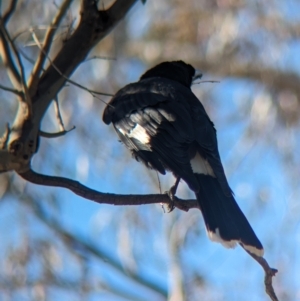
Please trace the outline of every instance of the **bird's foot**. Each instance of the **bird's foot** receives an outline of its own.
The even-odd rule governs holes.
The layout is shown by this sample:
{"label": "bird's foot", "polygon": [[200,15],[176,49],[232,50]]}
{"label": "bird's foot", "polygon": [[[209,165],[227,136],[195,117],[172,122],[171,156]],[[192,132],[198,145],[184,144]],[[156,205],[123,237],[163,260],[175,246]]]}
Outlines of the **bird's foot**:
{"label": "bird's foot", "polygon": [[175,185],[171,187],[169,191],[166,191],[166,194],[169,196],[170,202],[167,204],[168,212],[169,213],[173,211],[175,207],[175,195],[177,188],[177,184],[175,187]]}
{"label": "bird's foot", "polygon": [[177,189],[178,186],[180,181],[180,177],[176,177],[176,179],[175,184],[171,187],[169,191],[165,192],[168,194],[170,201],[168,205],[167,206],[169,211],[167,212],[169,213],[173,211],[175,207],[175,196]]}

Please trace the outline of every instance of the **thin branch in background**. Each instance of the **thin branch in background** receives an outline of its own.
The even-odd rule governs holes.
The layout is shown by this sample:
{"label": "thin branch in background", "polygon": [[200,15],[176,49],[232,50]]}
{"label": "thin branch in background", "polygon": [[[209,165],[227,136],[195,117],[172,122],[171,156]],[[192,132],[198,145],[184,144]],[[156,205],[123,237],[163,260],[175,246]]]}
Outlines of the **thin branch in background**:
{"label": "thin branch in background", "polygon": [[207,80],[203,81],[197,82],[194,83],[193,81],[192,85],[198,85],[204,83],[220,83],[220,81],[214,80]]}
{"label": "thin branch in background", "polygon": [[158,186],[160,194],[162,194],[161,182],[160,181],[159,174],[156,170],[156,174],[158,182]]}
{"label": "thin branch in background", "polygon": [[[160,181],[159,174],[156,170],[155,172],[157,177],[157,181],[160,194],[162,194],[161,182]],[[163,211],[164,214],[165,212],[165,210],[163,205],[165,204],[161,203],[160,204]]]}
{"label": "thin branch in background", "polygon": [[[14,42],[22,35],[29,32],[30,33],[32,29],[35,30],[48,30],[52,27],[49,25],[39,25],[37,26],[32,26],[24,30],[22,30],[16,33],[12,39]],[[65,25],[61,26],[57,26],[56,29],[61,28],[68,27]],[[25,47],[29,45],[27,44],[26,44]],[[35,42],[34,45],[35,46],[36,46]],[[55,28],[54,26],[53,28]],[[29,46],[31,46],[30,44]]]}
{"label": "thin branch in background", "polygon": [[114,57],[97,56],[96,56],[91,56],[93,57],[88,57],[87,60],[86,58],[84,62],[88,62],[88,61],[97,59],[102,60],[112,60],[116,61],[117,59]]}
{"label": "thin branch in background", "polygon": [[[12,57],[11,55],[10,48],[7,41],[4,36],[3,29],[3,24],[2,24],[0,32],[0,54],[5,67],[7,68],[9,78],[12,84],[17,90],[21,90],[21,77],[16,67]],[[1,19],[0,22],[1,24]]]}
{"label": "thin branch in background", "polygon": [[39,133],[40,136],[46,138],[55,138],[60,137],[65,135],[76,128],[74,125],[72,128],[68,130],[64,130],[59,132],[53,133],[48,133],[40,130]]}
{"label": "thin branch in background", "polygon": [[5,27],[4,24],[1,24],[1,31],[3,35],[3,37],[9,44],[17,60],[18,65],[20,73],[18,74],[21,74],[20,81],[22,88],[25,97],[21,98],[23,102],[25,99],[25,102],[27,106],[27,110],[26,114],[29,114],[30,117],[32,113],[32,105],[31,100],[27,86],[26,80],[24,67],[19,53],[15,45]]}
{"label": "thin branch in background", "polygon": [[[103,100],[99,98],[94,94],[97,94],[107,96],[113,96],[113,94],[104,93],[91,90],[85,87],[70,79],[61,72],[53,63],[53,62],[49,56],[47,54],[47,57],[50,63],[53,67],[59,74],[61,76],[68,82],[88,92],[94,97],[95,97],[100,100],[107,105],[110,105]],[[42,50],[40,43],[35,34],[33,30],[32,33],[32,35],[39,48]]]}
{"label": "thin branch in background", "polygon": [[[52,42],[54,36],[57,28],[73,0],[65,0],[59,9],[56,15],[53,19],[45,35],[43,45],[42,47],[40,43],[39,42],[40,54],[33,68],[31,76],[29,79],[29,87],[31,95],[33,95],[36,91],[39,80],[40,74],[43,69],[44,64],[49,52]],[[34,32],[32,28],[30,32]]]}
{"label": "thin branch in background", "polygon": [[168,267],[168,271],[172,278],[169,282],[169,300],[184,301],[186,300],[186,294],[184,286],[184,279],[182,263],[180,253],[180,247],[182,243],[180,235],[181,233],[182,227],[179,227],[180,222],[173,214],[173,220],[166,234],[168,238],[169,242],[168,251],[169,249],[168,260],[169,258]]}
{"label": "thin branch in background", "polygon": [[24,198],[23,196],[23,201],[32,209],[34,209],[35,215],[45,224],[52,230],[56,231],[68,248],[73,252],[76,247],[85,251],[89,253],[99,259],[103,262],[106,262],[109,266],[122,274],[127,276],[137,283],[149,289],[150,289],[166,298],[168,293],[164,287],[159,283],[161,282],[156,283],[150,280],[142,274],[136,272],[131,270],[125,269],[124,266],[109,253],[99,246],[97,246],[91,242],[87,241],[87,239],[80,236],[78,233],[75,235],[63,227],[60,221],[56,218],[46,213],[40,203],[35,201],[31,198]]}
{"label": "thin branch in background", "polygon": [[[231,157],[233,153],[234,155],[234,159],[232,163],[231,164],[227,164],[227,171],[226,173],[228,178],[232,177],[232,176],[244,161],[251,153],[255,147],[258,142],[258,139],[255,139],[249,140],[248,136],[249,132],[249,129],[246,129],[241,136],[233,146],[230,151],[226,160],[230,160],[230,155]],[[248,143],[251,142],[251,144]]]}
{"label": "thin branch in background", "polygon": [[[56,69],[59,74],[66,79],[66,81],[76,86],[81,89],[90,93],[93,97],[98,99],[102,102],[106,104],[107,104],[105,101],[96,96],[96,94],[108,96],[113,96],[113,94],[106,94],[101,92],[95,91],[81,85],[76,82],[71,80],[65,76],[57,69]],[[29,57],[20,49],[20,52],[27,61],[33,64],[34,64],[34,60]],[[53,66],[54,68],[56,67],[54,66]],[[42,70],[45,71],[45,69]],[[65,87],[67,86],[66,84]]]}
{"label": "thin branch in background", "polygon": [[14,89],[12,88],[7,87],[0,84],[0,89],[2,89],[2,90],[10,92],[15,94],[19,96],[22,96],[22,92]]}
{"label": "thin branch in background", "polygon": [[5,13],[2,19],[3,24],[5,25],[7,23],[14,12],[16,8],[18,0],[11,0],[10,6],[6,12]]}
{"label": "thin branch in background", "polygon": [[59,127],[61,131],[65,131],[65,129],[64,125],[60,111],[59,104],[57,96],[56,96],[54,100],[54,107],[56,116],[58,121]]}

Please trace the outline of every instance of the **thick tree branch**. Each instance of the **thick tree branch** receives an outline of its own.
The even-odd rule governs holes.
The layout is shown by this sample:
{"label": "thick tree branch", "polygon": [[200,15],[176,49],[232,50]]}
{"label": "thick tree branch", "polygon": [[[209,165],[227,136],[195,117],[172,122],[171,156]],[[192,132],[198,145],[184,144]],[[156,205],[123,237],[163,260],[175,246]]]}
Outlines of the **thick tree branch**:
{"label": "thick tree branch", "polygon": [[107,13],[112,23],[113,22],[119,22],[126,14],[130,9],[132,6],[136,1],[134,0],[118,0],[120,1],[116,1],[107,11]]}
{"label": "thick tree branch", "polygon": [[[102,203],[116,205],[132,205],[153,204],[160,203],[169,204],[170,200],[167,194],[136,195],[120,195],[108,193],[103,193],[89,188],[76,181],[67,178],[61,177],[43,175],[35,172],[30,169],[25,172],[19,173],[22,178],[32,183],[45,186],[62,187],[70,190],[74,193],[86,199],[91,200],[98,203]],[[196,200],[183,200],[176,197],[174,199],[174,205],[179,209],[186,211],[193,208],[199,208]]]}

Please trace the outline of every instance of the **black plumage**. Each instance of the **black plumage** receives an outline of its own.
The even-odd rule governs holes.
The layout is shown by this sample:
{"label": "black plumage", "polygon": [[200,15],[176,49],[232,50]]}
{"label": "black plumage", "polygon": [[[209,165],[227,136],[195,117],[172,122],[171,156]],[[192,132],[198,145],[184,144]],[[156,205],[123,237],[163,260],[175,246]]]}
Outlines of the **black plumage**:
{"label": "black plumage", "polygon": [[177,179],[181,178],[187,183],[190,189],[194,191],[204,218],[209,239],[222,243],[226,247],[233,247],[239,242],[246,250],[259,256],[263,256],[263,247],[236,202],[227,181],[220,158],[217,144],[216,131],[203,106],[191,90],[191,85],[195,75],[195,70],[192,66],[181,61],[175,61],[161,63],[143,74],[138,82],[130,84],[119,90],[106,107],[103,116],[103,120],[106,124],[113,123],[115,129],[121,140],[132,153],[136,159],[143,162],[147,167],[152,168],[164,175],[167,169],[172,172]]}

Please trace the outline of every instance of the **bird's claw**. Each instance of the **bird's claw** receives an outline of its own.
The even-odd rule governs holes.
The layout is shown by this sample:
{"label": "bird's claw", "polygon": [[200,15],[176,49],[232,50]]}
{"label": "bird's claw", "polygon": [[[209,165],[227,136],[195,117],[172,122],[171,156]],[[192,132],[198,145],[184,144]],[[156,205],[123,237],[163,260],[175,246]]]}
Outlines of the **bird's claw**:
{"label": "bird's claw", "polygon": [[169,213],[173,211],[175,207],[175,188],[177,187],[172,186],[169,191],[164,192],[169,196],[170,202],[167,204],[168,212]]}

